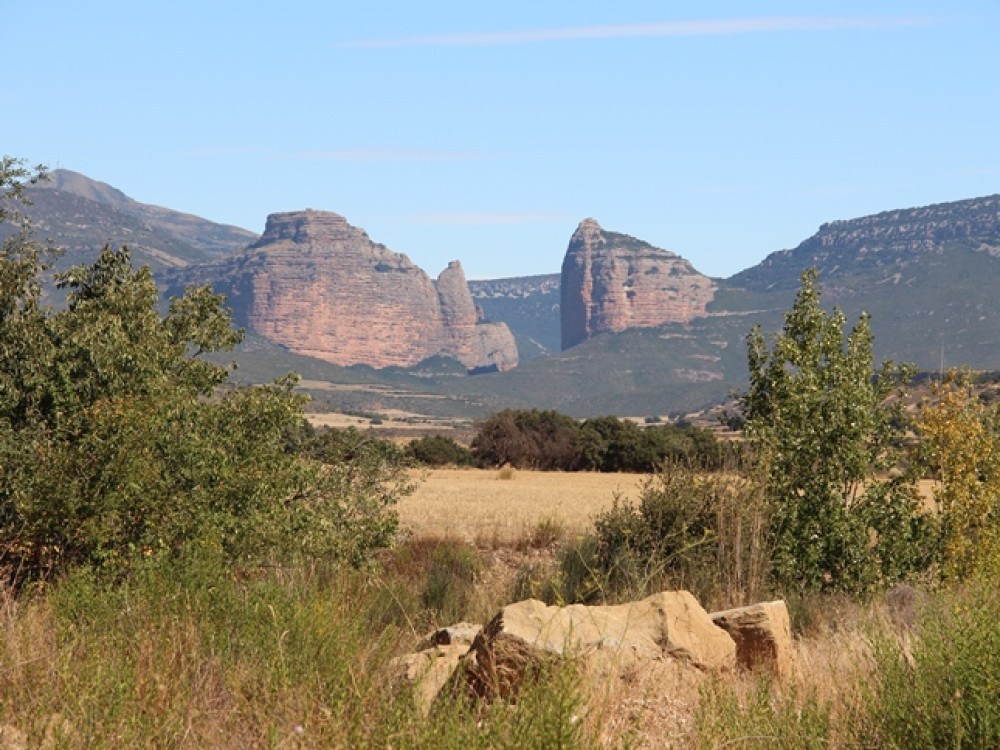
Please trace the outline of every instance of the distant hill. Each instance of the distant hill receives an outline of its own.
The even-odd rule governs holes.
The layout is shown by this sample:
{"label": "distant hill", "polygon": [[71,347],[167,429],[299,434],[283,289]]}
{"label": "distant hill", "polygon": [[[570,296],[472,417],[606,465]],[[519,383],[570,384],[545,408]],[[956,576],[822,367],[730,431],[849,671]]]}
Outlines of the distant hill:
{"label": "distant hill", "polygon": [[66,252],[57,265],[61,268],[93,260],[105,244],[128,245],[137,264],[148,264],[154,272],[168,268],[188,265],[243,248],[258,238],[250,231],[209,221],[195,216],[135,201],[117,189],[72,171],[59,169],[51,173],[49,181],[42,182],[26,191],[33,204],[27,211],[33,222],[39,237],[50,239]]}
{"label": "distant hill", "polygon": [[[745,387],[747,375],[745,336],[755,324],[770,332],[778,329],[797,289],[801,272],[812,265],[819,268],[825,306],[842,308],[852,326],[863,311],[872,315],[876,356],[914,363],[920,369],[932,371],[962,365],[984,370],[1000,369],[1000,308],[995,301],[1000,284],[1000,196],[991,196],[828,223],[794,249],[774,253],[759,264],[728,279],[717,280],[717,289],[705,315],[687,322],[594,337],[574,347],[490,379],[489,389],[496,399],[508,404],[519,398],[534,404],[547,404],[581,416],[598,413],[649,414],[686,410],[724,399],[731,389]],[[507,297],[508,310],[498,308],[494,314],[526,326],[538,301],[529,293]],[[517,290],[519,279],[503,279],[505,287]]]}

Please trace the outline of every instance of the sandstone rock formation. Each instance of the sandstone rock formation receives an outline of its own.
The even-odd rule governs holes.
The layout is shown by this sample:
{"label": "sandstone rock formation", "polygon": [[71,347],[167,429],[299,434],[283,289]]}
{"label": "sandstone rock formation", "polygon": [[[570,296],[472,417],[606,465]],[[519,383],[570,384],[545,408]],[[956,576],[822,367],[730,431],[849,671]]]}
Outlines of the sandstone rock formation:
{"label": "sandstone rock formation", "polygon": [[564,350],[600,333],[617,332],[636,327],[654,327],[668,323],[685,322],[703,315],[715,292],[715,285],[711,279],[697,272],[689,262],[673,253],[659,249],[633,237],[603,230],[596,220],[588,218],[581,222],[571,239],[562,265],[561,286],[561,324],[562,346]]}
{"label": "sandstone rock formation", "polygon": [[792,676],[795,666],[795,654],[788,612],[784,601],[776,600],[710,614],[712,622],[727,632],[736,643],[736,655],[740,666],[751,670],[763,667],[769,667],[776,676],[784,678]]}
{"label": "sandstone rock formation", "polygon": [[241,321],[263,336],[295,352],[343,365],[366,364],[374,367],[411,366],[438,354],[456,358],[469,369],[507,370],[517,364],[516,344],[506,325],[480,322],[460,264],[453,261],[435,283],[406,257],[371,241],[367,234],[335,213],[310,210],[269,215],[263,236],[243,255],[225,262],[230,266],[217,274],[227,280],[215,286],[227,294]]}
{"label": "sandstone rock formation", "polygon": [[466,667],[468,685],[475,694],[490,697],[495,693],[503,697],[515,693],[526,668],[557,656],[570,656],[583,659],[598,668],[631,666],[644,660],[670,657],[702,670],[727,671],[736,667],[736,647],[732,638],[715,624],[693,596],[688,591],[665,591],[635,602],[612,606],[548,606],[537,600],[527,600],[502,608],[474,641]]}
{"label": "sandstone rock formation", "polygon": [[[732,637],[716,624],[688,591],[666,591],[636,602],[612,606],[548,606],[537,600],[527,600],[502,608],[478,634],[477,626],[464,623],[437,631],[424,639],[422,651],[393,660],[397,682],[410,686],[419,708],[426,713],[437,695],[448,685],[488,700],[515,696],[526,676],[544,662],[564,657],[577,659],[593,678],[667,661],[693,673],[727,671],[737,666],[737,646]],[[466,644],[475,633],[471,646]]]}

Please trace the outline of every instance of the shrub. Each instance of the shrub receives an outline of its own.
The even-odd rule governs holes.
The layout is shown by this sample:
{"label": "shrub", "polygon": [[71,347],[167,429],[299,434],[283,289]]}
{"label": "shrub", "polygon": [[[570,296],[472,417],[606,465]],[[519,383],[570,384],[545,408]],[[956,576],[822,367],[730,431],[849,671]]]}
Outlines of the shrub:
{"label": "shrub", "polygon": [[450,465],[462,467],[475,465],[475,457],[469,448],[457,442],[454,438],[437,435],[427,435],[411,441],[406,448],[406,455],[419,464],[436,467]]}
{"label": "shrub", "polygon": [[721,469],[729,455],[710,431],[698,428],[667,425],[641,428],[632,421],[612,416],[603,416],[587,420],[581,424],[567,416],[551,411],[527,410],[507,410],[494,415],[481,424],[472,445],[473,454],[480,466],[495,466],[509,463],[514,467],[550,470],[592,470],[610,472],[653,472],[665,461],[684,460],[708,470]]}
{"label": "shrub", "polygon": [[576,442],[580,426],[572,418],[554,411],[536,410],[505,410],[492,416],[480,424],[471,448],[478,464],[483,467],[493,467],[508,464],[516,468],[551,470],[559,469],[568,470],[574,468],[577,453]]}
{"label": "shrub", "polygon": [[[260,559],[273,555],[332,555],[359,563],[371,549],[391,542],[397,521],[391,507],[406,486],[385,471],[385,461],[340,459],[333,468],[290,452],[303,439],[303,397],[292,392],[294,375],[262,387],[223,390],[229,369],[202,358],[204,353],[230,349],[242,339],[220,297],[206,287],[190,288],[161,315],[149,268],[133,270],[128,250],[106,247],[94,263],[55,275],[59,286],[67,290],[67,307],[56,311],[40,306],[43,256],[27,228],[4,241],[0,260],[0,550],[26,576],[86,563],[119,570],[136,558],[168,557],[194,545],[232,560]],[[0,220],[10,218],[8,199],[17,197],[23,175],[5,158],[1,175]]]}
{"label": "shrub", "polygon": [[434,548],[421,595],[421,604],[433,612],[439,622],[452,622],[467,617],[467,610],[477,577],[481,569],[482,564],[475,549],[466,544],[458,542],[444,541]]}
{"label": "shrub", "polygon": [[975,397],[971,376],[952,371],[933,391],[934,401],[922,404],[916,428],[924,439],[922,449],[928,469],[940,483],[934,495],[940,509],[941,525],[940,551],[945,575],[960,579],[988,571],[1000,572],[1000,410]]}
{"label": "shrub", "polygon": [[753,599],[763,590],[767,564],[765,508],[759,485],[742,477],[701,474],[683,465],[668,466],[644,485],[637,504],[615,498],[611,508],[595,517],[593,533],[561,548],[558,574],[552,585],[554,596],[568,602],[640,597],[666,586],[689,589],[704,602],[713,599],[728,603]]}

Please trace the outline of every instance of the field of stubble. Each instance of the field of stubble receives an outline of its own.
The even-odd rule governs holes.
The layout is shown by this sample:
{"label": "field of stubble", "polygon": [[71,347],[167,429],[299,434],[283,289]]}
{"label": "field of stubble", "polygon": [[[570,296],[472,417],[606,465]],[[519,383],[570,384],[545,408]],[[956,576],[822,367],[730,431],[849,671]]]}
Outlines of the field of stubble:
{"label": "field of stubble", "polygon": [[398,509],[402,526],[417,535],[452,536],[469,542],[484,541],[501,542],[518,538],[542,521],[558,521],[570,532],[583,532],[595,514],[611,506],[614,496],[636,500],[646,477],[642,475],[581,472],[568,473],[556,472],[516,471],[511,479],[501,479],[498,470],[460,469],[435,469],[411,473],[418,487],[413,494],[401,500]]}

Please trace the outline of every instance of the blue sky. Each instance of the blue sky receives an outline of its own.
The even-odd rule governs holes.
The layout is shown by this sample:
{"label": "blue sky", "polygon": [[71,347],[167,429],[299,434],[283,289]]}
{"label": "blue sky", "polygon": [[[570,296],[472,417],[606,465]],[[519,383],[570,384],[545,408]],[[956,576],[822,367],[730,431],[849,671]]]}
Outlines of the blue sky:
{"label": "blue sky", "polygon": [[269,212],[311,208],[335,211],[434,275],[457,257],[471,279],[558,272],[570,234],[583,217],[681,254],[710,276],[728,276],[808,237],[825,221],[1000,192],[1000,6],[995,2],[638,2],[403,2],[371,0],[365,3],[216,1],[158,3],[1,0],[6,71],[0,91],[0,153],[83,172],[136,198],[260,232]]}

